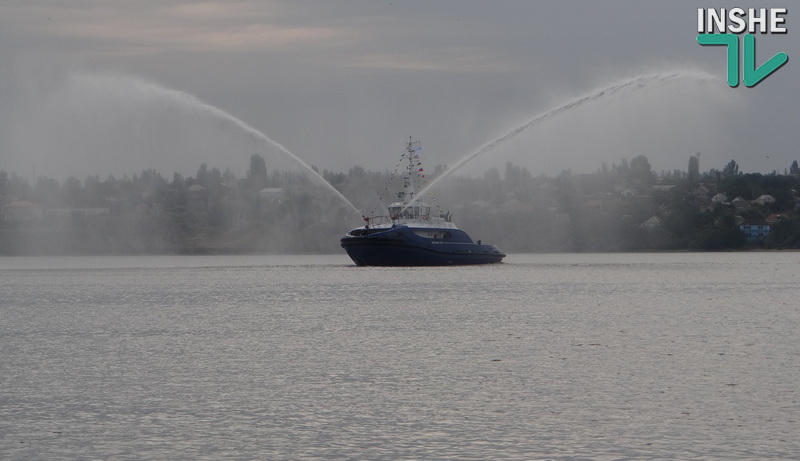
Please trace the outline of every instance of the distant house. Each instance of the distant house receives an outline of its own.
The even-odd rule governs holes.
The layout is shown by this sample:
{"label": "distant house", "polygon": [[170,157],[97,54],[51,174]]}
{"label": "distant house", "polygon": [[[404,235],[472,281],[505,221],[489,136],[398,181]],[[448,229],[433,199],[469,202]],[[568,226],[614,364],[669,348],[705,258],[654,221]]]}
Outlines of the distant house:
{"label": "distant house", "polygon": [[187,211],[192,212],[204,211],[208,210],[208,194],[206,188],[199,184],[195,184],[186,189],[186,207]]}
{"label": "distant house", "polygon": [[746,220],[739,225],[740,230],[741,230],[745,233],[748,243],[754,243],[762,241],[770,232],[770,225],[764,221]]}
{"label": "distant house", "polygon": [[777,213],[773,213],[764,219],[767,224],[773,225],[778,222],[788,219],[789,219],[786,215]]}
{"label": "distant house", "polygon": [[283,205],[288,201],[284,188],[264,188],[259,191],[258,196],[259,200],[258,205],[259,211],[264,218],[277,212],[283,208]]}
{"label": "distant house", "polygon": [[661,219],[655,216],[653,216],[641,224],[640,227],[648,230],[652,230],[660,227],[662,223]]}
{"label": "distant house", "polygon": [[724,204],[728,202],[728,198],[725,194],[721,193],[718,193],[711,198],[711,202],[715,204]]}
{"label": "distant house", "polygon": [[692,195],[697,199],[701,201],[708,201],[708,198],[710,194],[710,192],[705,186],[701,185],[700,185],[692,191]]}
{"label": "distant house", "polygon": [[753,203],[762,206],[769,204],[775,203],[776,199],[773,196],[769,195],[762,195],[756,199],[751,202]]}
{"label": "distant house", "polygon": [[280,203],[285,199],[285,194],[283,188],[264,188],[259,191],[259,198],[263,200],[267,200]]}
{"label": "distant house", "polygon": [[737,197],[730,203],[738,210],[743,210],[750,209],[751,207],[751,202],[742,198],[743,197]]}
{"label": "distant house", "polygon": [[0,220],[6,222],[22,222],[42,218],[44,214],[44,207],[29,201],[17,200],[8,203],[0,207]]}

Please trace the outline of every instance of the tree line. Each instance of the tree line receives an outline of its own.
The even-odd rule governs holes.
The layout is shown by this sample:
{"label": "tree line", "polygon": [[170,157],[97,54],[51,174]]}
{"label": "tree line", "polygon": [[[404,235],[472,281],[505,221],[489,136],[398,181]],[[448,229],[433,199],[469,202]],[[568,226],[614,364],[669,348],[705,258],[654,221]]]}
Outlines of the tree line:
{"label": "tree line", "polygon": [[[476,239],[494,243],[506,252],[734,250],[752,248],[783,249],[800,248],[800,214],[796,213],[800,170],[796,160],[781,174],[743,173],[733,159],[719,169],[699,171],[699,156],[690,156],[687,169],[655,173],[646,157],[642,155],[610,165],[602,164],[595,172],[579,174],[566,170],[555,176],[533,175],[526,168],[507,162],[503,168],[492,168],[478,177],[449,175],[426,201],[454,214],[454,221]],[[33,181],[12,172],[0,171],[0,254],[320,253],[341,252],[337,241],[346,231],[362,222],[349,206],[303,172],[270,170],[262,156],[253,155],[244,178],[202,163],[193,177],[174,173],[170,179],[151,169],[120,178],[89,175],[82,180],[72,177],[62,181],[40,176]],[[394,171],[370,171],[355,165],[346,172],[316,171],[366,215],[380,214],[402,184]],[[771,230],[763,239],[749,241],[741,223],[765,223]],[[437,165],[428,180],[447,171],[447,166]],[[757,200],[768,195],[772,200]]]}

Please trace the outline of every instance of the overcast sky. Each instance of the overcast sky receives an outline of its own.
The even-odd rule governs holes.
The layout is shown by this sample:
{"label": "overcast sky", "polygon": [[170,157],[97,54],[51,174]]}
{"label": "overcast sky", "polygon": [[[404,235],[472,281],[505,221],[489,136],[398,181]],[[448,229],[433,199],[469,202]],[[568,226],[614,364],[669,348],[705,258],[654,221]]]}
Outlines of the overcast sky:
{"label": "overcast sky", "polygon": [[509,159],[534,173],[554,174],[567,167],[582,173],[645,154],[656,171],[687,168],[689,156],[701,151],[701,169],[719,168],[733,158],[743,171],[781,172],[800,156],[799,26],[795,27],[792,4],[786,17],[786,35],[757,35],[757,65],[783,50],[790,61],[754,88],[727,86],[725,48],[697,44],[697,7],[760,6],[739,3],[683,1],[604,1],[326,0],[185,2],[174,0],[0,0],[0,169],[27,175],[130,175],[150,166],[169,176],[176,170],[192,176],[201,162],[243,175],[252,154],[268,148],[225,114],[233,116],[318,168],[344,172],[356,164],[375,171],[393,167],[409,136],[421,139],[428,165],[452,164],[525,123],[569,102],[644,75],[658,76],[639,88],[599,97],[534,126],[468,165],[465,174],[496,165],[502,172]]}

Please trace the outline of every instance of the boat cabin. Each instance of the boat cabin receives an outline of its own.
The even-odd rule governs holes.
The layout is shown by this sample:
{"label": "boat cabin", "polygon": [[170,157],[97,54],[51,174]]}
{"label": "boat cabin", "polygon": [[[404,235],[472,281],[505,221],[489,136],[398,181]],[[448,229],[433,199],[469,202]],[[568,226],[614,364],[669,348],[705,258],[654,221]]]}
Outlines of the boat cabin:
{"label": "boat cabin", "polygon": [[431,207],[424,203],[418,202],[411,206],[407,206],[407,202],[394,202],[389,207],[389,213],[392,220],[402,219],[407,220],[422,220],[427,221],[430,217],[430,211]]}

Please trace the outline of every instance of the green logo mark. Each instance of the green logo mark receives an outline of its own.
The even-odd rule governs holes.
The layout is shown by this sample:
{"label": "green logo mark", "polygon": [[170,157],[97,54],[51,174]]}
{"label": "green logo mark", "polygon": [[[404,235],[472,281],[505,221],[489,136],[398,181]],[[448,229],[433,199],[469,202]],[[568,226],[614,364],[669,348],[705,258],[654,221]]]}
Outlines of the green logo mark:
{"label": "green logo mark", "polygon": [[[788,55],[781,51],[756,69],[755,64],[755,37],[751,34],[745,34],[744,39],[744,57],[743,78],[744,84],[748,87],[754,86],[788,62]],[[722,33],[720,34],[700,34],[697,38],[698,43],[702,45],[727,45],[727,83],[732,87],[738,86],[739,82],[739,37],[734,34]]]}

